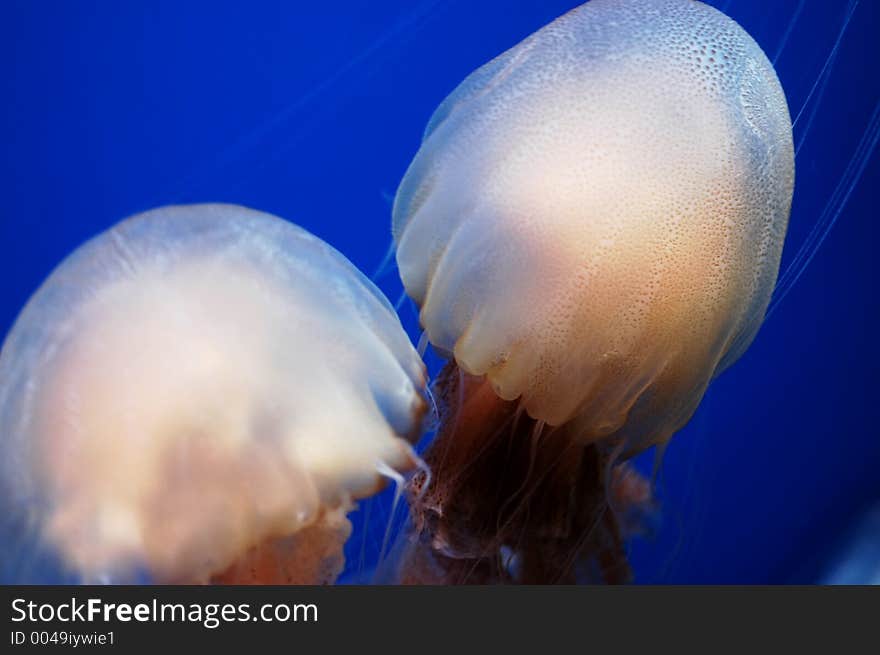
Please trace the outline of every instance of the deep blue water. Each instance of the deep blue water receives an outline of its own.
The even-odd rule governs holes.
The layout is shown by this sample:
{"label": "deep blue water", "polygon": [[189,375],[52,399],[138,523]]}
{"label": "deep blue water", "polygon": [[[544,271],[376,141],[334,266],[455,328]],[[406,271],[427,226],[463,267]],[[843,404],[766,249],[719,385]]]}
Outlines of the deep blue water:
{"label": "deep blue water", "polygon": [[[335,2],[121,2],[5,0],[0,8],[0,330],[4,336],[27,299],[56,264],[79,244],[127,215],[168,203],[218,201],[243,204],[288,218],[330,242],[370,276],[390,244],[390,202],[432,111],[466,74],[575,5],[578,0],[346,0]],[[656,538],[634,543],[632,557],[638,580],[670,582],[806,582],[819,578],[823,563],[854,519],[880,500],[880,438],[877,415],[877,210],[880,158],[860,159],[846,172],[880,100],[880,3],[862,0],[834,51],[848,3],[828,0],[719,0],[776,61],[793,117],[804,109],[794,130],[799,149],[794,203],[783,262],[785,272],[816,227],[824,238],[795,284],[774,309],[746,356],[713,384],[692,422],[674,438],[665,457],[660,491],[665,512]],[[371,516],[368,553],[385,526],[381,502]],[[394,303],[402,288],[393,270],[377,281]],[[401,315],[414,340],[418,335],[414,312],[405,304]]]}

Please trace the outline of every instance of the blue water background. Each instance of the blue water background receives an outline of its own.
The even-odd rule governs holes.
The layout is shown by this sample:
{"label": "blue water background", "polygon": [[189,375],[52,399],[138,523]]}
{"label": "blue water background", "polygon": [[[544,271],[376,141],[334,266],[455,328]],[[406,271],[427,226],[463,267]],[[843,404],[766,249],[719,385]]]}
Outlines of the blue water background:
{"label": "blue water background", "polygon": [[[370,276],[390,245],[390,203],[433,108],[471,71],[577,4],[571,0],[345,0],[334,2],[149,2],[4,0],[0,12],[0,333],[5,335],[25,301],[57,263],[76,246],[127,215],[168,203],[219,201],[244,204],[291,219],[331,243]],[[794,286],[774,310],[747,354],[713,384],[692,422],[675,437],[665,457],[660,488],[664,511],[659,533],[632,546],[632,558],[639,582],[805,582],[818,579],[827,557],[856,516],[880,499],[880,436],[878,428],[877,264],[880,157],[846,173],[880,99],[880,2],[861,1],[829,62],[848,10],[847,2],[816,0],[715,1],[751,33],[776,64],[794,116],[807,105],[796,127],[797,181],[783,270],[795,259],[814,228],[827,235]],[[375,558],[387,516],[389,491],[374,507],[365,533],[361,511],[349,555],[357,562],[362,535],[366,563]],[[377,281],[394,303],[400,296],[401,286],[393,269]],[[415,341],[419,331],[413,308],[405,302],[401,318]],[[52,579],[52,568],[35,567],[32,579]],[[819,221],[836,190],[838,203]]]}

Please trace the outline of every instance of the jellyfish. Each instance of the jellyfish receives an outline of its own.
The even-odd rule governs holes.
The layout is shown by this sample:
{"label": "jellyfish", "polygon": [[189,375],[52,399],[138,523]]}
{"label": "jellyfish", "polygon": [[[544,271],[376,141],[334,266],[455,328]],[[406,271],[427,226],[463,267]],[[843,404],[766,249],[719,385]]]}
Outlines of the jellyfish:
{"label": "jellyfish", "polygon": [[448,361],[434,385],[441,421],[425,457],[433,477],[414,476],[410,528],[403,544],[398,579],[404,582],[618,582],[632,579],[626,559],[626,538],[647,526],[656,507],[650,484],[626,460],[652,446],[662,447],[690,419],[710,382],[745,352],[761,325],[777,276],[794,186],[792,127],[786,99],[773,67],[758,45],[735,21],[705,4],[688,0],[594,0],[569,12],[472,73],[436,109],[396,194],[392,215],[397,266],[407,294],[416,303],[426,340]]}
{"label": "jellyfish", "polygon": [[345,563],[342,548],[352,529],[347,516],[357,500],[379,491],[386,481],[419,465],[411,445],[425,409],[423,365],[386,298],[339,253],[301,228],[271,215],[233,205],[167,206],[129,218],[80,247],[53,272],[20,313],[0,353],[0,423],[3,427],[0,478],[5,513],[17,515],[78,579],[95,582],[121,582],[143,579],[165,583],[326,583],[334,581]]}

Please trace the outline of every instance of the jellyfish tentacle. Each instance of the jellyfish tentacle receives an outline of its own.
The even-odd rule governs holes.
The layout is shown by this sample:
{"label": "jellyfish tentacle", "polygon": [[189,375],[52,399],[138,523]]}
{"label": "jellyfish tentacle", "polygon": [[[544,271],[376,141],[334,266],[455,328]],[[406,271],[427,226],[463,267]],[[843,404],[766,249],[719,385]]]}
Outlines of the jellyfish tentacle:
{"label": "jellyfish tentacle", "polygon": [[[458,413],[458,419],[441,424],[441,430],[425,453],[425,463],[435,474],[427,484],[415,476],[410,483],[411,528],[404,538],[409,541],[399,568],[402,582],[465,583],[550,581],[571,576],[574,569],[586,567],[606,581],[624,580],[611,572],[623,569],[616,564],[622,538],[640,529],[641,514],[634,507],[650,503],[647,483],[633,484],[631,477],[623,476],[613,449],[593,444],[583,454],[570,438],[570,427],[552,428],[525,415],[520,402],[495,399],[487,406],[470,397],[471,404]],[[596,510],[610,488],[620,512],[597,520]],[[442,379],[463,380],[465,385],[487,387],[486,381],[456,374],[449,363],[441,375]],[[446,388],[444,397],[450,406],[441,408],[441,416],[455,413],[458,396],[455,388]],[[503,563],[514,555],[519,559],[515,568]],[[612,484],[605,483],[606,474],[614,477]],[[583,502],[585,496],[595,498],[595,503]]]}
{"label": "jellyfish tentacle", "polygon": [[370,278],[375,283],[393,270],[396,265],[396,261],[394,257],[396,250],[396,246],[392,237],[390,241],[385,254],[380,262],[377,266]]}
{"label": "jellyfish tentacle", "polygon": [[844,172],[809,235],[786,270],[786,275],[782,276],[775,290],[774,298],[767,312],[767,317],[771,316],[801,277],[841,215],[851,195],[857,186],[880,141],[880,102],[877,102],[865,131]]}
{"label": "jellyfish tentacle", "polygon": [[405,485],[405,480],[403,476],[394,469],[390,467],[382,461],[378,461],[376,465],[376,469],[379,473],[392,481],[394,485],[394,494],[389,513],[388,519],[379,554],[377,570],[381,569],[392,533],[395,516]]}
{"label": "jellyfish tentacle", "polygon": [[783,52],[787,44],[795,26],[806,4],[806,0],[799,0],[798,4],[789,20],[786,28],[774,54],[770,62],[775,66],[779,58]]}
{"label": "jellyfish tentacle", "polygon": [[859,3],[859,0],[850,0],[845,11],[843,22],[832,47],[822,66],[816,79],[810,89],[800,109],[792,121],[792,128],[795,128],[818,88],[826,78],[826,75],[836,59],[838,50],[851,20]]}

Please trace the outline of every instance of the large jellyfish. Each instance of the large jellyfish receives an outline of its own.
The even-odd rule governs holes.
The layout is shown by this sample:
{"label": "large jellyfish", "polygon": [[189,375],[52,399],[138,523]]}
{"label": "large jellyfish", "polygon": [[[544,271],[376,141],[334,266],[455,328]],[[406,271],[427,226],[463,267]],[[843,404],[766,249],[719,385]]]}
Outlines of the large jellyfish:
{"label": "large jellyfish", "polygon": [[340,254],[302,229],[270,215],[227,204],[165,207],[130,218],[82,246],[53,272],[19,316],[0,353],[0,423],[3,427],[1,481],[5,513],[15,515],[81,579],[95,581],[151,580],[160,582],[319,583],[334,581],[344,563],[342,547],[352,528],[346,516],[354,500],[380,490],[384,479],[415,468],[419,462],[407,440],[417,437],[424,408],[424,368],[385,297]]}
{"label": "large jellyfish", "polygon": [[436,384],[442,424],[425,457],[434,478],[415,478],[411,529],[399,575],[408,582],[627,580],[630,575],[623,541],[652,507],[650,485],[623,462],[628,456],[666,442],[692,416],[710,381],[744,353],[761,325],[777,275],[793,192],[794,170],[791,121],[782,88],[766,55],[737,23],[707,5],[687,0],[593,0],[560,18],[471,74],[433,113],[418,152],[398,189],[392,215],[397,261],[407,293],[419,306],[421,323],[433,347],[451,358]]}

